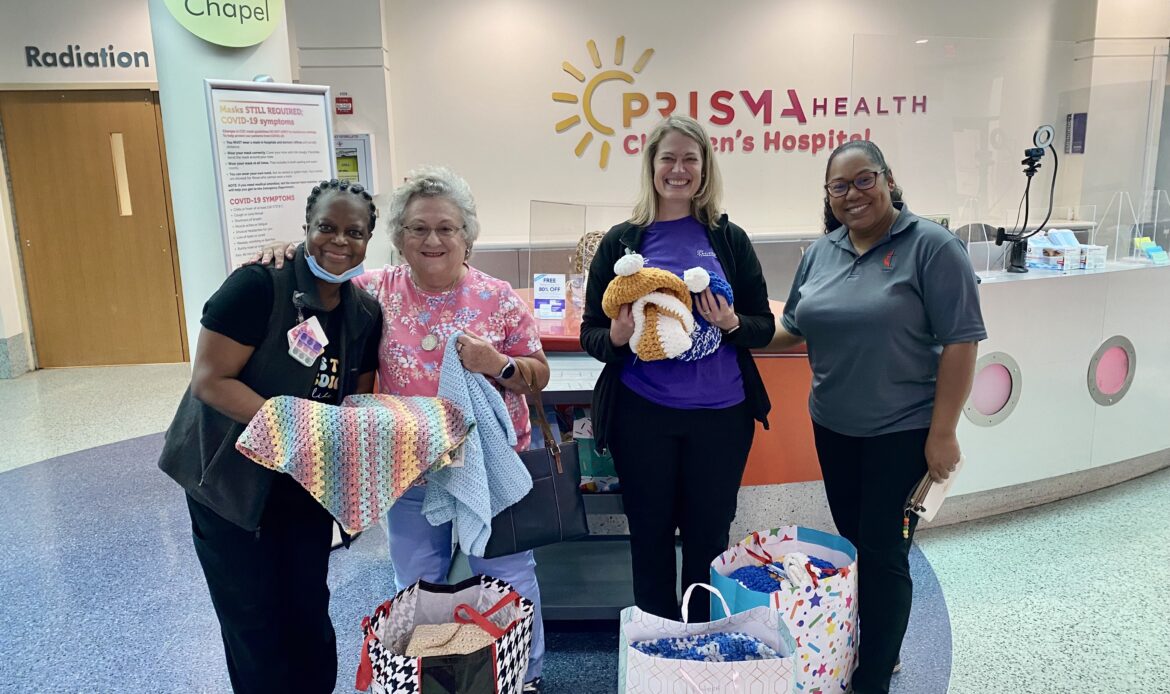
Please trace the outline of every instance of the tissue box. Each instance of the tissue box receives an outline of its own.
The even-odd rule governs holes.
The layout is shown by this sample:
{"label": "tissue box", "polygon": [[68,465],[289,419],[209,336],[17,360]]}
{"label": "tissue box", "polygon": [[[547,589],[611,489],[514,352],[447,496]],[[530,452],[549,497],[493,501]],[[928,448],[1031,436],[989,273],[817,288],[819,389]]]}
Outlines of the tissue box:
{"label": "tissue box", "polygon": [[1026,265],[1030,268],[1056,271],[1061,272],[1069,272],[1081,269],[1081,249],[1077,247],[1056,246],[1046,238],[1038,237],[1028,241],[1028,249],[1026,257]]}
{"label": "tissue box", "polygon": [[1081,259],[1080,263],[1081,269],[1090,271],[1095,270],[1101,270],[1105,268],[1107,253],[1106,247],[1094,245],[1080,245]]}

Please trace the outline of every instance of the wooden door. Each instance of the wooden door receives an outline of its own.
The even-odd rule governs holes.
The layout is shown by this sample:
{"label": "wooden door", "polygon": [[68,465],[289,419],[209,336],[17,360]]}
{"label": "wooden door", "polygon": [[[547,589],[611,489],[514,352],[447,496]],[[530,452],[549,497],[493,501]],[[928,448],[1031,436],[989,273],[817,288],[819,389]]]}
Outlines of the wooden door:
{"label": "wooden door", "polygon": [[155,103],[150,91],[0,92],[0,109],[37,361],[41,367],[177,362],[184,360],[182,307]]}

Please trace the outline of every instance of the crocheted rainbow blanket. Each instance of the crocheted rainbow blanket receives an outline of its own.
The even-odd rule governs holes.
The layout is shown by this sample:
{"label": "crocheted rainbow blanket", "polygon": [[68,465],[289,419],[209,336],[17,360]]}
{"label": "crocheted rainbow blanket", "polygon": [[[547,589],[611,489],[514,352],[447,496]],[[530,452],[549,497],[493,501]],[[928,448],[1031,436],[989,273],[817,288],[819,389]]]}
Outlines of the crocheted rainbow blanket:
{"label": "crocheted rainbow blanket", "polygon": [[459,455],[472,423],[464,411],[450,401],[435,397],[410,397],[366,394],[349,396],[338,406],[290,396],[278,396],[267,400],[235,443],[237,450],[261,466],[291,475],[351,534],[372,526],[426,471],[442,468]]}

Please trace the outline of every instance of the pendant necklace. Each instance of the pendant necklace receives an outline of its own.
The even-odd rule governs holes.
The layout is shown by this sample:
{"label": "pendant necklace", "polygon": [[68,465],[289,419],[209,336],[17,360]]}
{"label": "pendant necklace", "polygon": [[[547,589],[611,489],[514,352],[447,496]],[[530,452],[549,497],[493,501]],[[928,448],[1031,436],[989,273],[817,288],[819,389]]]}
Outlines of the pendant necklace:
{"label": "pendant necklace", "polygon": [[[429,352],[437,349],[440,343],[440,339],[437,333],[437,328],[432,330],[428,324],[418,320],[418,313],[416,313],[416,319],[426,332],[420,343],[422,349]],[[449,307],[451,300],[456,294],[455,288],[463,278],[459,277],[445,290],[446,295],[442,303],[436,313],[440,315],[445,310]],[[417,284],[411,271],[410,276],[411,280],[417,290],[426,297],[426,292]]]}

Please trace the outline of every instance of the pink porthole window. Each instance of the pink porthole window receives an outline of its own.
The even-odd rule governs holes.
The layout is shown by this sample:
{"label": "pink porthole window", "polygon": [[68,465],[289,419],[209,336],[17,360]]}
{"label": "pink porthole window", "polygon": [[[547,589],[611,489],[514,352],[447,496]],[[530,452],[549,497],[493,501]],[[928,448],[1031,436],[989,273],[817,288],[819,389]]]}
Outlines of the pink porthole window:
{"label": "pink porthole window", "polygon": [[1102,355],[1097,367],[1095,380],[1098,390],[1107,395],[1116,395],[1124,386],[1129,374],[1129,360],[1128,355],[1122,347],[1114,346],[1107,349]]}
{"label": "pink porthole window", "polygon": [[996,352],[981,357],[977,364],[971,393],[965,406],[964,413],[970,421],[979,426],[992,426],[1004,420],[1010,415],[1019,399],[1021,388],[1021,373],[1018,365],[1010,355],[1002,352]]}
{"label": "pink porthole window", "polygon": [[1136,355],[1133,344],[1123,336],[1114,336],[1102,343],[1090,361],[1087,377],[1087,385],[1091,395],[1098,404],[1108,406],[1117,403],[1126,393],[1132,384],[1136,370]]}
{"label": "pink porthole window", "polygon": [[985,367],[975,375],[971,396],[972,405],[981,415],[990,416],[1000,412],[1007,404],[1011,394],[1012,378],[1007,368],[1001,364],[995,363]]}

